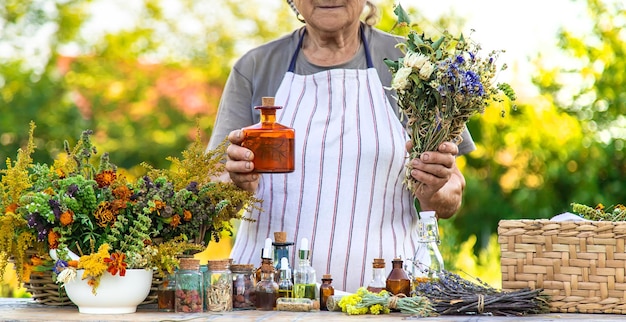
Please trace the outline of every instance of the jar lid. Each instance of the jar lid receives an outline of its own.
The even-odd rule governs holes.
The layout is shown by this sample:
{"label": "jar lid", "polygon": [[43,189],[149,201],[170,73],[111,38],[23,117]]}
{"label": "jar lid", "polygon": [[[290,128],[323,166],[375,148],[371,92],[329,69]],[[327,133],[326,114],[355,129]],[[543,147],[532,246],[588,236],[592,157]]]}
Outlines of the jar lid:
{"label": "jar lid", "polygon": [[180,261],[180,269],[185,270],[198,270],[200,265],[200,261],[199,259],[189,258],[181,258]]}
{"label": "jar lid", "polygon": [[255,267],[253,264],[231,264],[230,266],[230,270],[235,273],[242,273],[254,271]]}
{"label": "jar lid", "polygon": [[373,268],[385,268],[385,260],[382,258],[375,258],[373,261]]}
{"label": "jar lid", "polygon": [[208,260],[207,263],[208,269],[211,271],[225,270],[229,268],[230,260],[228,259],[222,259],[220,260]]}

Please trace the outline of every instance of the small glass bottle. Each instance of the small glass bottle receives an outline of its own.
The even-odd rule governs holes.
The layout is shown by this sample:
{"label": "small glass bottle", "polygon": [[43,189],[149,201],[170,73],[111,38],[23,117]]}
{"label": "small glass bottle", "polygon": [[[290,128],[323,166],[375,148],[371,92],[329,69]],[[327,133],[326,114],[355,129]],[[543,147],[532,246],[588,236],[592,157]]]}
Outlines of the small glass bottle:
{"label": "small glass bottle", "polygon": [[159,286],[157,292],[157,300],[158,310],[164,312],[174,312],[175,308],[175,290],[176,292],[175,274],[173,273],[165,276],[162,280],[162,282]]}
{"label": "small glass bottle", "polygon": [[261,279],[256,285],[255,289],[255,293],[256,301],[255,306],[257,310],[268,311],[275,309],[276,305],[276,301],[278,294],[278,284],[274,281],[273,276],[274,267],[271,259],[267,260],[269,261],[264,261],[261,267]]}
{"label": "small glass bottle", "polygon": [[250,264],[232,264],[230,267],[233,278],[233,283],[232,287],[233,295],[233,310],[246,310],[255,309],[255,289],[256,281],[254,276],[255,272],[254,265]]}
{"label": "small glass bottle", "polygon": [[254,154],[254,171],[260,173],[266,172],[271,173],[286,173],[293,172],[295,168],[295,129],[280,124],[276,122],[276,110],[282,108],[281,106],[274,106],[274,97],[263,97],[261,106],[254,107],[261,111],[261,118],[259,123],[242,129],[244,137],[242,146],[251,150]]}
{"label": "small glass bottle", "polygon": [[[266,238],[265,242],[264,247],[262,250],[261,261],[261,266],[258,267],[255,273],[255,275],[257,283],[261,280],[261,269],[263,265],[263,263],[268,262],[268,261],[273,263],[273,253],[272,243],[273,245],[271,238]],[[274,267],[274,271],[272,273],[272,278],[276,281],[278,273]]]}
{"label": "small glass bottle", "polygon": [[203,311],[203,280],[202,275],[199,269],[199,260],[191,258],[182,258],[180,261],[180,268],[176,273],[175,282],[176,280],[175,307],[175,312],[189,313],[191,312],[195,313]]}
{"label": "small glass bottle", "polygon": [[319,301],[313,300],[306,298],[278,298],[277,301],[276,309],[280,311],[308,312],[319,309]]}
{"label": "small glass bottle", "polygon": [[281,258],[286,257],[287,259],[291,259],[291,249],[295,242],[287,242],[287,232],[274,232],[274,241],[272,244],[274,248],[274,254],[273,258],[275,269],[275,281],[279,282],[280,277],[280,273],[282,262]]}
{"label": "small glass bottle", "polygon": [[232,279],[231,272],[229,269],[229,260],[209,260],[207,264],[208,269],[204,274],[204,282],[205,296],[204,300],[206,312],[227,312],[233,310],[232,295]]}
{"label": "small glass bottle", "polygon": [[367,290],[373,293],[378,293],[386,288],[386,281],[385,260],[382,258],[375,258],[372,265],[373,269],[372,272],[373,276],[367,287]]}
{"label": "small glass bottle", "polygon": [[278,294],[278,298],[289,298],[293,297],[293,284],[291,276],[291,268],[289,267],[289,263],[287,257],[281,257],[281,263],[279,272],[279,281],[278,283],[279,287]]}
{"label": "small glass bottle", "polygon": [[393,295],[398,295],[402,294],[408,297],[411,295],[411,280],[406,272],[403,267],[403,260],[399,258],[392,259],[392,269],[386,280],[386,290]]}
{"label": "small glass bottle", "polygon": [[318,300],[318,288],[316,282],[316,270],[311,266],[309,257],[310,253],[308,239],[306,238],[302,238],[299,253],[299,264],[294,270],[294,283],[293,294],[294,298],[308,298],[312,300]]}
{"label": "small glass bottle", "polygon": [[334,295],[334,288],[332,285],[332,276],[329,274],[324,274],[322,277],[322,283],[320,287],[320,309],[323,310],[328,310],[327,305],[327,300]]}
{"label": "small glass bottle", "polygon": [[440,241],[437,220],[435,211],[424,211],[419,213],[420,219],[418,222],[418,241],[420,244],[414,257],[413,262],[413,274],[414,287],[421,283],[434,279],[438,279],[444,268],[444,262],[438,247]]}

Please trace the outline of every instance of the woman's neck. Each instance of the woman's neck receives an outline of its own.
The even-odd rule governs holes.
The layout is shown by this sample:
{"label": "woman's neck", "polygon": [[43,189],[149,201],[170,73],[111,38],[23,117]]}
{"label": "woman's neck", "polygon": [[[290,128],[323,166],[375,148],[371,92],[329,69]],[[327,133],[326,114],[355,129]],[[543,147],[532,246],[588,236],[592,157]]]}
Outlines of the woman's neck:
{"label": "woman's neck", "polygon": [[361,41],[359,31],[359,24],[356,28],[349,30],[342,30],[337,32],[329,33],[322,32],[311,29],[307,29],[307,33],[304,38],[302,51],[309,62],[319,66],[332,66],[344,63],[352,59],[359,49]]}

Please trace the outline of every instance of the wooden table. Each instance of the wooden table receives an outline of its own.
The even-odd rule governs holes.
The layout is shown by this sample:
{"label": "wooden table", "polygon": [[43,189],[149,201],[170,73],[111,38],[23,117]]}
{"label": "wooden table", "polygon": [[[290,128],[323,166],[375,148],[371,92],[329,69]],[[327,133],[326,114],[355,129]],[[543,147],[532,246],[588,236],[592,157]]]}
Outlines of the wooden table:
{"label": "wooden table", "polygon": [[398,313],[393,313],[385,315],[368,315],[350,316],[344,313],[320,311],[315,312],[243,311],[236,311],[219,314],[215,313],[175,313],[157,312],[154,305],[140,306],[137,313],[113,315],[91,315],[79,313],[77,308],[73,306],[51,306],[38,304],[29,299],[0,298],[0,321],[117,321],[165,321],[169,322],[179,321],[183,322],[206,321],[265,321],[272,322],[295,321],[353,321],[357,320],[386,321],[418,320],[423,321],[463,321],[480,322],[525,321],[626,321],[626,316],[611,314],[553,314],[531,315],[520,317],[505,317],[466,315],[462,316],[444,316],[425,318],[420,318]]}

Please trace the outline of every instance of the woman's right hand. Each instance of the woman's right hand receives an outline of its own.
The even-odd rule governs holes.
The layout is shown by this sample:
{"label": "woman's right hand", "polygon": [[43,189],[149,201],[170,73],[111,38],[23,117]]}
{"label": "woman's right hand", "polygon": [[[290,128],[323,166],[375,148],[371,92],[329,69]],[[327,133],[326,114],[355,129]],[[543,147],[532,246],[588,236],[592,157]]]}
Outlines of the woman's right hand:
{"label": "woman's right hand", "polygon": [[231,144],[227,147],[227,159],[225,167],[233,183],[234,183],[239,187],[250,192],[255,192],[259,183],[259,174],[253,172],[254,168],[254,163],[251,161],[254,159],[254,155],[252,151],[246,148],[241,146],[241,144],[244,138],[242,130],[234,130],[228,134],[228,139]]}

